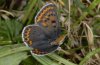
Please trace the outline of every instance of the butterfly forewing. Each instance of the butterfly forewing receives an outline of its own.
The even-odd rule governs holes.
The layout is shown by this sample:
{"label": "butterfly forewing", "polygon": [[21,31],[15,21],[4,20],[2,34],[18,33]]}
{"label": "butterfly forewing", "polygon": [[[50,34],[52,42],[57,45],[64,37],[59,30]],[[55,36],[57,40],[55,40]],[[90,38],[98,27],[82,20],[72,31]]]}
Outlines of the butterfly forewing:
{"label": "butterfly forewing", "polygon": [[[44,6],[43,7],[40,11],[35,18],[35,22],[42,27],[47,35],[52,38],[55,38],[59,35],[60,31],[60,26],[57,14],[57,7],[53,4],[48,4]],[[52,36],[51,37],[51,35],[52,35]]]}

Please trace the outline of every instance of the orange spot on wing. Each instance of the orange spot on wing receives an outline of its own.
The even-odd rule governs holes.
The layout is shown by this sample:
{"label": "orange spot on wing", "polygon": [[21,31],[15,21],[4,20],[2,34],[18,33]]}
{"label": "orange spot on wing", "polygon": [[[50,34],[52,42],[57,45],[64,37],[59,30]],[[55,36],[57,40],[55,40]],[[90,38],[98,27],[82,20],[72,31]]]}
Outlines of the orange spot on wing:
{"label": "orange spot on wing", "polygon": [[32,42],[29,37],[30,35],[31,28],[28,28],[26,31],[25,35],[24,39],[25,37],[25,41],[27,41],[27,43],[32,44]]}
{"label": "orange spot on wing", "polygon": [[54,7],[47,7],[49,8],[45,8],[42,12],[42,13],[39,14],[41,15],[37,17],[37,21],[35,22],[39,22],[44,16],[42,15],[46,14],[46,12],[52,9],[54,9]]}
{"label": "orange spot on wing", "polygon": [[59,43],[63,41],[65,39],[66,35],[60,35],[56,40],[51,43],[53,45],[59,45]]}
{"label": "orange spot on wing", "polygon": [[30,39],[28,38],[26,39],[27,43]]}
{"label": "orange spot on wing", "polygon": [[42,24],[45,28],[46,27],[48,26],[46,22],[42,22]]}
{"label": "orange spot on wing", "polygon": [[32,41],[30,39],[29,44],[32,45]]}

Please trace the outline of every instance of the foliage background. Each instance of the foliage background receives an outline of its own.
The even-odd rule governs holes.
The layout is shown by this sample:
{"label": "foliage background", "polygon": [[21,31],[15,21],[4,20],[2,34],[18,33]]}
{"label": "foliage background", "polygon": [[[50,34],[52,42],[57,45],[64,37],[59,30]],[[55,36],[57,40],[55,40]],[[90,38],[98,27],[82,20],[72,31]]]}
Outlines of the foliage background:
{"label": "foliage background", "polygon": [[[0,0],[0,65],[100,65],[100,0]],[[47,3],[48,2],[55,3],[58,8],[59,18],[60,23],[61,21],[61,26],[64,33],[63,34],[67,35],[62,45],[61,44],[61,49],[58,49],[60,50],[45,56],[39,56],[31,55],[29,51],[30,48],[28,48],[25,46],[23,44],[21,37],[21,32],[24,26],[31,24],[34,24],[34,17],[35,17],[37,12],[41,9],[41,7]]]}

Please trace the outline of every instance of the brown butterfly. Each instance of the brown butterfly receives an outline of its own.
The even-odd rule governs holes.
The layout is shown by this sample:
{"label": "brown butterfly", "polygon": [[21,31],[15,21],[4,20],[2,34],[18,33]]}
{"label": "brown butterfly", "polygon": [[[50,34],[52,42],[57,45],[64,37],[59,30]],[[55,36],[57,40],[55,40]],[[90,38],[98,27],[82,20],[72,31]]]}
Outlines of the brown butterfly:
{"label": "brown butterfly", "polygon": [[31,25],[29,25],[25,27],[24,28],[22,32],[22,36],[23,42],[24,42],[26,46],[33,48],[31,51],[32,54],[41,55],[47,54],[51,52],[56,50],[60,45],[59,42],[63,40],[65,37],[65,36],[60,35],[61,33],[61,29],[59,21],[57,14],[57,8],[54,4],[50,3],[48,4],[47,4],[44,6],[42,8],[38,13],[35,18],[35,24]]}

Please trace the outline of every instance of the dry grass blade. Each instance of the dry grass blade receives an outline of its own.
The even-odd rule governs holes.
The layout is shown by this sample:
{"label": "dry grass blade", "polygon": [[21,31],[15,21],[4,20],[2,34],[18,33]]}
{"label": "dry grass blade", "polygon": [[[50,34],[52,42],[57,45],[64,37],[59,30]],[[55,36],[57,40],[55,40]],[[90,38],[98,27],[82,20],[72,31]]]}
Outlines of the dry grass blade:
{"label": "dry grass blade", "polygon": [[88,44],[89,42],[89,46],[93,51],[95,49],[94,45],[95,47],[94,43],[94,39],[93,32],[89,26],[88,24],[84,23],[82,24],[84,24],[86,28],[85,31],[87,38]]}
{"label": "dry grass blade", "polygon": [[6,15],[10,15],[14,17],[14,16],[11,12],[4,10],[0,10],[0,13],[5,13]]}
{"label": "dry grass blade", "polygon": [[[89,45],[89,49],[94,50],[95,50],[94,37],[93,32],[89,26],[88,24],[84,23],[83,23],[86,27],[85,31],[87,38],[88,43]],[[98,54],[95,54],[96,58],[100,59]]]}

